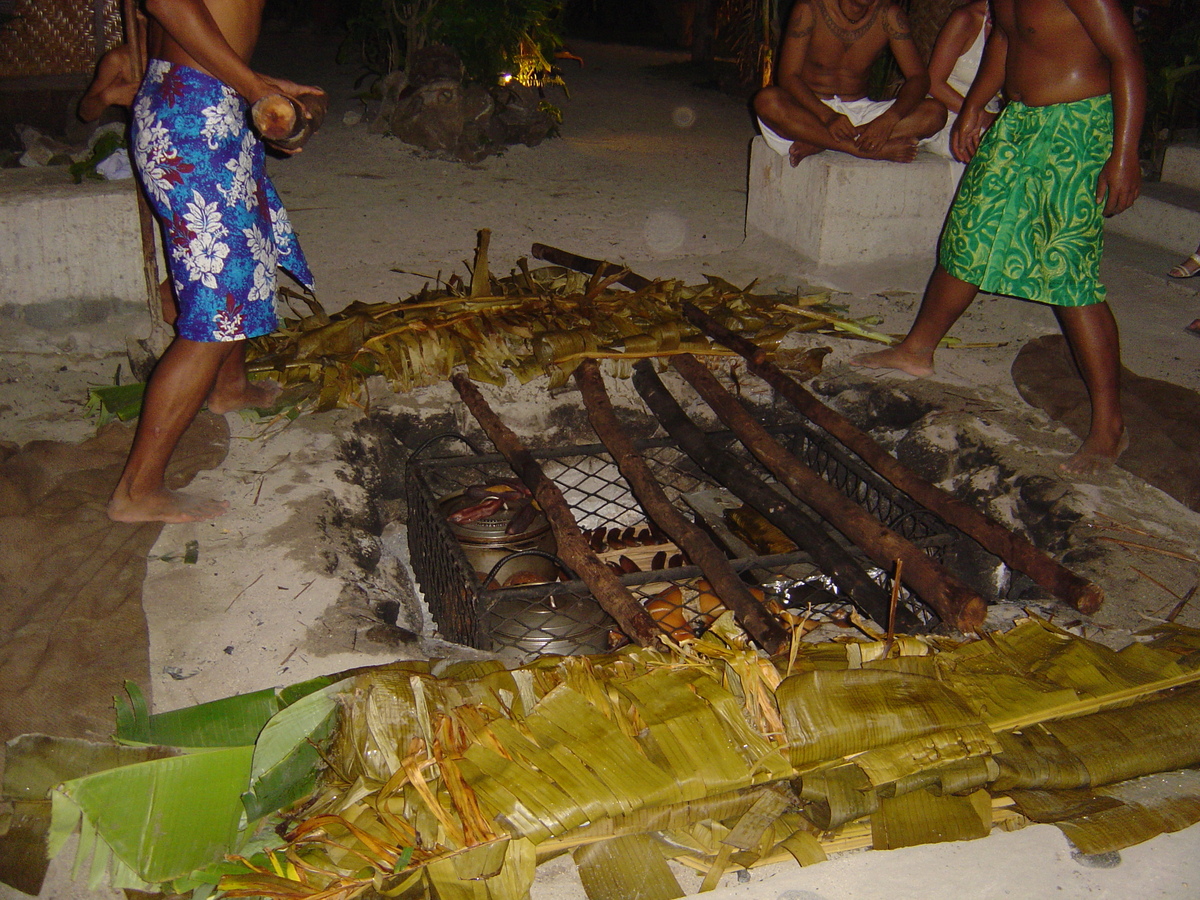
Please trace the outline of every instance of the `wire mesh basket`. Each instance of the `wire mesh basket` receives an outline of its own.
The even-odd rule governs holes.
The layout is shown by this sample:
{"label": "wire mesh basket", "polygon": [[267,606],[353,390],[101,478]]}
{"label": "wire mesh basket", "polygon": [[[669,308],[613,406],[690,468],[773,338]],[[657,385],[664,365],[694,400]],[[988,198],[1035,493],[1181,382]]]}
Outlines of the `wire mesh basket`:
{"label": "wire mesh basket", "polygon": [[[521,661],[549,653],[568,655],[603,652],[624,638],[584,585],[560,562],[562,581],[505,588],[471,564],[445,518],[443,500],[473,487],[514,477],[502,455],[482,452],[460,435],[445,436],[469,444],[471,454],[427,456],[430,443],[413,454],[406,469],[411,564],[442,637]],[[532,454],[563,494],[578,523],[605,559],[657,556],[666,563],[623,573],[620,580],[668,631],[698,632],[720,611],[698,568],[687,564],[654,530],[604,445],[594,444],[539,451]],[[938,556],[944,547],[967,538],[871,471],[834,439],[810,426],[798,424],[771,429],[776,438],[803,462],[898,533]],[[640,441],[637,446],[670,501],[683,510],[695,496],[720,487],[668,438]],[[781,577],[795,583],[810,577],[816,585],[821,577],[805,552],[790,552],[740,555],[730,560],[731,567],[750,583],[763,585]],[[709,435],[759,476],[771,480],[730,433],[720,432]],[[936,622],[933,613],[905,592],[903,600],[926,623]]]}

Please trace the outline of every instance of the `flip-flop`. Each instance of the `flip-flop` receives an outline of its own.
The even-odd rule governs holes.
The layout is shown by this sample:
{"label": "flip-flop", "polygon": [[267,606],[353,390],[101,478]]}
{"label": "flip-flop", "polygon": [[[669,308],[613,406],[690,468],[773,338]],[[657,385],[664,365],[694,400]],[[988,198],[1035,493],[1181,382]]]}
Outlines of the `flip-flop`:
{"label": "flip-flop", "polygon": [[[1200,253],[1193,253],[1181,263],[1173,267],[1168,272],[1168,276],[1175,278],[1180,279],[1193,277],[1200,274]],[[1189,268],[1188,263],[1194,264],[1195,268]]]}

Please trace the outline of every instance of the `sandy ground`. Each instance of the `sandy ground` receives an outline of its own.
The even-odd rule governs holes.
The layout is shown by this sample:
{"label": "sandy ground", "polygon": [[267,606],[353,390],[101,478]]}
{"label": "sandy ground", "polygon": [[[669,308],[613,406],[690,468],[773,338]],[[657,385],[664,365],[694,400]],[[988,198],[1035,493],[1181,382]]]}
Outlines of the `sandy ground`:
{"label": "sandy ground", "polygon": [[[479,228],[490,228],[493,269],[509,267],[537,241],[627,264],[641,274],[699,281],[704,273],[791,289],[806,281],[792,251],[768,239],[744,233],[748,147],[754,129],[743,101],[689,84],[674,53],[577,44],[583,68],[570,63],[562,138],[470,166],[430,159],[354,120],[363,106],[352,97],[354,72],[334,65],[331,47],[302,35],[286,40],[268,37],[260,69],[325,86],[333,98],[325,129],[301,155],[270,168],[318,277],[320,299],[332,311],[354,301],[389,301],[412,292],[437,273],[463,272]],[[381,596],[408,595],[404,522],[377,522],[368,494],[344,461],[344,443],[363,429],[359,410],[302,417],[286,427],[230,415],[234,435],[225,465],[196,479],[191,490],[226,496],[233,510],[216,522],[165,527],[152,555],[143,598],[150,629],[154,709],[160,711],[346,668],[399,658],[465,652],[441,643],[419,603],[402,603],[397,629],[380,629],[370,609]],[[1057,829],[1038,827],[972,844],[848,856],[809,871],[755,872],[749,885],[730,878],[713,897],[797,900],[850,897],[1194,897],[1200,888],[1200,828],[1129,849],[1117,870],[1089,869],[1074,861]],[[1100,529],[1110,516],[1187,559],[1122,549],[1081,562],[1082,572],[1105,586],[1111,600],[1084,629],[1114,641],[1174,604],[1200,577],[1200,517],[1119,469],[1096,481],[1061,487]],[[1001,348],[944,352],[938,375],[920,388],[956,414],[968,414],[978,439],[1006,447],[1014,471],[1047,471],[1074,444],[1067,432],[1021,401],[1007,372],[1023,340],[1056,330],[1050,311],[1032,304],[984,298],[969,311],[954,333],[966,340],[1003,341]],[[125,335],[144,328],[136,314],[93,325],[47,332],[15,325],[0,336],[0,437],[20,443],[36,438],[81,439],[94,428],[80,407],[87,385],[108,382],[123,356]],[[1199,343],[1180,329],[1200,311],[1194,283],[1171,283],[1160,274],[1173,259],[1161,251],[1114,241],[1104,270],[1122,329],[1126,364],[1139,373],[1200,389]],[[885,331],[902,332],[911,320],[919,296],[885,283],[841,299],[855,315],[879,313]],[[577,394],[549,399],[536,383],[521,391],[488,392],[504,417],[519,431],[536,432],[549,403],[577,404]],[[439,386],[410,396],[373,396],[374,405],[415,421],[445,415],[467,424],[452,390]],[[824,379],[861,388],[887,380],[904,392],[912,381],[851,370],[845,361],[863,345],[823,339],[833,346]],[[534,898],[582,897],[574,871],[563,865],[540,874]],[[42,895],[59,898],[84,895],[58,869]],[[198,564],[180,562],[185,545],[199,542]],[[1196,604],[1179,621],[1200,625]]]}

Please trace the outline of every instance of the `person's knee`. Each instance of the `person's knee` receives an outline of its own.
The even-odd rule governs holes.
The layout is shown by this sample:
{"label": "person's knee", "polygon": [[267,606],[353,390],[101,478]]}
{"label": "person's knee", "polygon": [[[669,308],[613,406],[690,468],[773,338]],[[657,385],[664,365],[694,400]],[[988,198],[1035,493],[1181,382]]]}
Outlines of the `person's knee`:
{"label": "person's knee", "polygon": [[935,134],[943,128],[947,120],[948,112],[945,106],[939,101],[933,98],[925,98],[911,114],[919,137],[927,137]]}
{"label": "person's knee", "polygon": [[781,89],[775,86],[768,86],[759,90],[752,99],[752,108],[757,116],[765,121],[772,120],[776,118],[781,105],[779,96]]}

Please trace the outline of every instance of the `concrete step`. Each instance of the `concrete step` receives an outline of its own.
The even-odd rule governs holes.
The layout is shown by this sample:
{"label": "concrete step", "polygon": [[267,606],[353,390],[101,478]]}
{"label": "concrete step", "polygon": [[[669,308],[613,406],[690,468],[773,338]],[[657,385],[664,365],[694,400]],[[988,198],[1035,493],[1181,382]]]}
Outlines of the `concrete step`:
{"label": "concrete step", "polygon": [[1163,181],[1144,184],[1141,195],[1130,210],[1105,220],[1106,233],[1122,235],[1169,250],[1181,258],[1193,252],[1200,241],[1200,189]]}
{"label": "concrete step", "polygon": [[1200,191],[1200,143],[1175,143],[1166,148],[1161,179],[1162,183],[1168,183]]}
{"label": "concrete step", "polygon": [[0,306],[24,308],[59,301],[77,304],[146,304],[146,294],[135,184],[133,180],[73,183],[64,166],[39,169],[0,169]]}

